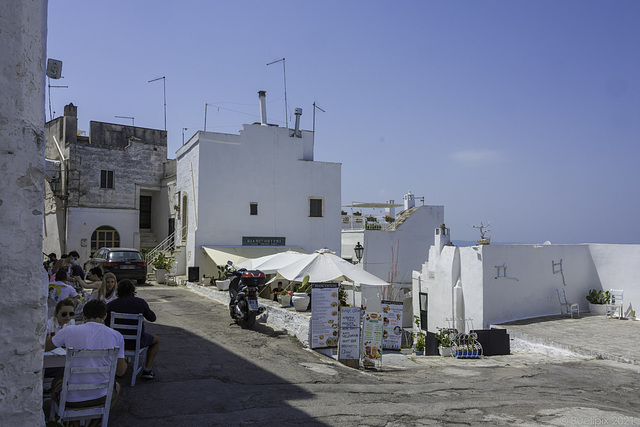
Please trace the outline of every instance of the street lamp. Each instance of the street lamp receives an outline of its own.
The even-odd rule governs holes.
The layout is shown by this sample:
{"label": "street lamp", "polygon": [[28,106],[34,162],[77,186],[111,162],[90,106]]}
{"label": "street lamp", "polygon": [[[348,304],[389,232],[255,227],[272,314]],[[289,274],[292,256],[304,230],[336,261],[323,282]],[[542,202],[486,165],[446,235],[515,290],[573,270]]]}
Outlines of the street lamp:
{"label": "street lamp", "polygon": [[364,248],[360,243],[361,242],[357,242],[357,245],[354,247],[355,255],[357,259],[358,260],[356,264],[361,262],[363,256]]}

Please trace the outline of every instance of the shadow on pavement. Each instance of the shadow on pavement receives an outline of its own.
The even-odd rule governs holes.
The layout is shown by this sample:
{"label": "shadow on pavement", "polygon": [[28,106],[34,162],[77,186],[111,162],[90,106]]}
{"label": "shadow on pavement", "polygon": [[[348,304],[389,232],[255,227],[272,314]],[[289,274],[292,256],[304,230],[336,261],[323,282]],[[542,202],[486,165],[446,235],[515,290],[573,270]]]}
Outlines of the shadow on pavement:
{"label": "shadow on pavement", "polygon": [[[155,379],[150,381],[139,378],[134,388],[130,387],[131,367],[119,381],[122,386],[121,396],[110,417],[110,425],[160,426],[165,425],[236,425],[251,424],[270,425],[294,422],[320,426],[325,425],[285,402],[293,400],[310,399],[313,395],[251,362],[251,357],[259,357],[260,348],[251,349],[252,355],[236,354],[210,341],[178,327],[147,323],[148,330],[160,337],[160,351],[154,363]],[[269,336],[282,333],[262,324],[258,324],[253,330]]]}

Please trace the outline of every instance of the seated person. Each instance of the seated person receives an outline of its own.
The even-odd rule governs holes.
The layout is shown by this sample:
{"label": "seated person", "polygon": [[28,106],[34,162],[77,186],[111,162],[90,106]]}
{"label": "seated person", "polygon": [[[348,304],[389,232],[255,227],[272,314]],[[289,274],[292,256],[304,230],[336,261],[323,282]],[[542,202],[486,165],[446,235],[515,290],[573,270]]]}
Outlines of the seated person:
{"label": "seated person", "polygon": [[79,279],[78,281],[83,288],[88,289],[98,289],[102,285],[103,275],[102,269],[99,267],[94,267],[87,272],[85,280]]}
{"label": "seated person", "polygon": [[[58,347],[62,347],[78,349],[105,349],[119,347],[116,374],[121,377],[126,371],[127,365],[124,353],[124,339],[120,333],[104,325],[107,312],[106,304],[98,300],[93,300],[85,304],[83,311],[84,324],[65,327],[52,337],[48,335],[44,349],[48,351]],[[103,403],[106,399],[106,390],[69,390],[67,396],[67,405],[74,408],[94,406]],[[63,378],[59,377],[52,382],[52,399],[59,401]],[[120,386],[116,381],[110,408],[113,408],[119,396]],[[95,376],[95,382],[108,382],[109,372],[97,374],[90,374]],[[85,361],[80,361],[88,366],[102,362],[89,358]]]}
{"label": "seated person", "polygon": [[[71,298],[67,298],[60,301],[56,304],[54,314],[47,322],[47,337],[52,337],[63,328],[69,325],[75,325],[75,319],[73,318],[75,314],[76,301]],[[45,377],[55,377],[62,376],[64,372],[64,367],[57,367],[53,368],[46,368],[44,373]]]}
{"label": "seated person", "polygon": [[[143,299],[135,296],[135,286],[130,280],[124,279],[119,282],[117,288],[117,299],[108,303],[108,307],[107,324],[110,324],[110,312],[134,314],[142,313],[146,320],[152,322],[156,321],[156,315],[149,307],[148,303]],[[148,347],[146,363],[142,373],[142,377],[148,379],[154,379],[154,374],[151,369],[152,365],[159,348],[159,342],[158,337],[146,332],[143,325],[140,347]],[[134,349],[128,347],[127,350]],[[108,272],[105,277],[109,274]]]}
{"label": "seated person", "polygon": [[72,298],[68,298],[61,300],[56,304],[54,314],[47,322],[47,334],[53,336],[63,328],[69,325],[75,325],[75,321],[74,319],[76,303]]}
{"label": "seated person", "polygon": [[85,275],[84,271],[80,265],[79,254],[77,251],[70,251],[69,254],[68,259],[70,267],[70,271],[68,274],[72,277],[76,277],[84,279]]}
{"label": "seated person", "polygon": [[103,301],[108,304],[113,301],[117,298],[116,287],[117,280],[114,273],[108,272],[102,277],[102,281],[97,288],[91,295],[91,299],[98,299]]}
{"label": "seated person", "polygon": [[68,277],[64,270],[59,270],[55,275],[53,280],[49,283],[49,297],[57,302],[63,299],[70,297],[76,297],[77,293],[74,288],[67,283]]}

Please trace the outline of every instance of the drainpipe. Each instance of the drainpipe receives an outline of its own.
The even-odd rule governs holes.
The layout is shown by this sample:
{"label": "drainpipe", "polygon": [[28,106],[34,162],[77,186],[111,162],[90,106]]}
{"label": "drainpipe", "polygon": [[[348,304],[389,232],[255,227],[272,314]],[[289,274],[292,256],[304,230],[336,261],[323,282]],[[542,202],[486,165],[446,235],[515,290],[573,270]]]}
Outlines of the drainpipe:
{"label": "drainpipe", "polygon": [[53,134],[53,139],[60,156],[61,160],[61,175],[60,179],[61,183],[61,194],[60,198],[62,202],[64,219],[63,217],[63,236],[61,244],[61,253],[67,253],[67,240],[68,218],[68,197],[67,190],[68,162],[64,155],[56,136]]}

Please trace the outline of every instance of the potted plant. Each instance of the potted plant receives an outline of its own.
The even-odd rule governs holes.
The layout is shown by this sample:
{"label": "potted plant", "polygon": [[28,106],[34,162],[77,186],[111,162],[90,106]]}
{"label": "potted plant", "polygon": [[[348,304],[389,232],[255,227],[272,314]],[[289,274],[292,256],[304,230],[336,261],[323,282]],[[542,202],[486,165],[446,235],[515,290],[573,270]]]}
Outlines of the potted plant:
{"label": "potted plant", "polygon": [[451,356],[451,349],[455,335],[457,335],[457,330],[449,328],[438,328],[438,331],[435,336],[439,343],[439,352],[441,356]]}
{"label": "potted plant", "polygon": [[306,275],[303,279],[301,285],[297,287],[295,292],[293,293],[292,300],[295,310],[300,312],[307,311],[310,301],[310,297],[311,285],[309,282],[309,275]]}
{"label": "potted plant", "polygon": [[418,328],[418,332],[414,334],[415,342],[414,347],[415,345],[415,353],[418,357],[424,355],[425,345],[425,340],[426,336],[424,332],[420,329],[420,317],[414,314],[414,322]]}
{"label": "potted plant", "polygon": [[277,297],[282,307],[290,307],[291,303],[291,292],[286,290],[282,290],[277,292]]}
{"label": "potted plant", "polygon": [[589,311],[595,314],[604,315],[606,310],[605,305],[610,302],[610,292],[601,290],[591,289],[586,297],[589,303]]}
{"label": "potted plant", "polygon": [[347,216],[347,212],[343,210],[341,210],[341,215],[345,216],[346,214]]}
{"label": "potted plant", "polygon": [[366,221],[369,222],[377,222],[377,220],[373,215],[369,215],[366,217]]}
{"label": "potted plant", "polygon": [[384,220],[388,223],[394,222],[394,218],[393,217],[389,215],[385,215],[384,218]]}
{"label": "potted plant", "polygon": [[347,293],[343,286],[341,284],[339,287],[338,294],[339,304],[341,307],[344,306],[349,306],[349,304],[347,301]]}
{"label": "potted plant", "polygon": [[231,272],[230,266],[226,265],[217,265],[218,275],[218,279],[214,279],[214,283],[219,290],[225,291],[229,289],[230,279],[227,278],[227,274]]}
{"label": "potted plant", "polygon": [[359,211],[355,211],[357,212],[353,212],[353,216],[360,216],[363,214]]}
{"label": "potted plant", "polygon": [[460,358],[480,358],[481,354],[481,345],[476,341],[477,337],[477,333],[473,333],[469,334],[465,334],[459,335],[456,341],[453,346],[454,350],[455,357]]}
{"label": "potted plant", "polygon": [[171,256],[166,256],[164,252],[158,252],[152,262],[153,265],[157,283],[163,284],[166,283],[166,277],[168,273],[171,269],[173,265],[174,260]]}

